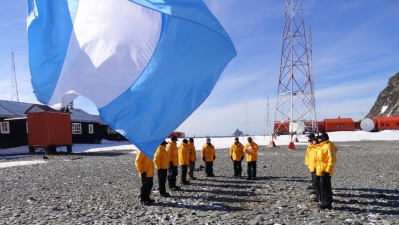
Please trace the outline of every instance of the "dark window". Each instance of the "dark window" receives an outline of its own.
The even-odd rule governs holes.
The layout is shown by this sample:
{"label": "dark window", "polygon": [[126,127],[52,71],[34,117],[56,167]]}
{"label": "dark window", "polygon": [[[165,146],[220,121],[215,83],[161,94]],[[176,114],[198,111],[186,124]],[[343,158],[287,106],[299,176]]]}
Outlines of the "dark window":
{"label": "dark window", "polygon": [[399,126],[399,123],[394,124],[397,126]]}
{"label": "dark window", "polygon": [[386,123],[385,126],[389,126],[389,123]]}
{"label": "dark window", "polygon": [[353,127],[353,124],[350,124],[350,127]]}
{"label": "dark window", "polygon": [[384,126],[384,123],[379,124],[382,126]]}

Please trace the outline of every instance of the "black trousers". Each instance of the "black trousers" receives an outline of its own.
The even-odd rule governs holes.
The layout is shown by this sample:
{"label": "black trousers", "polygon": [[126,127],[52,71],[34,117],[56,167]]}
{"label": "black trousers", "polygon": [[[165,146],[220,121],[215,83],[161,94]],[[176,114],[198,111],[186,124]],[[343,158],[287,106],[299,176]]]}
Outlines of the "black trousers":
{"label": "black trousers", "polygon": [[170,188],[172,188],[176,186],[176,181],[178,173],[178,169],[176,165],[175,167],[171,162],[170,165],[170,166],[167,173],[167,177],[168,183]]}
{"label": "black trousers", "polygon": [[242,166],[241,161],[233,161],[234,172],[234,176],[241,176],[242,168]]}
{"label": "black trousers", "polygon": [[249,178],[256,178],[256,161],[250,161],[252,162],[247,162],[247,174]]}
{"label": "black trousers", "polygon": [[167,176],[167,169],[158,169],[158,182],[159,190],[160,194],[165,194],[166,192],[166,187],[165,187]]}
{"label": "black trousers", "polygon": [[141,178],[142,182],[141,192],[140,195],[141,201],[148,201],[150,199],[150,195],[153,187],[153,177],[147,177],[143,178],[143,177]]}
{"label": "black trousers", "polygon": [[205,167],[206,176],[207,175],[214,175],[213,170],[213,161],[211,162],[205,162],[206,169]]}
{"label": "black trousers", "polygon": [[181,165],[181,182],[183,183],[187,183],[187,175],[188,165]]}
{"label": "black trousers", "polygon": [[319,201],[321,201],[321,196],[320,183],[321,177],[316,175],[316,172],[314,172],[312,173],[313,183],[314,188],[313,190],[315,191],[316,199]]}
{"label": "black trousers", "polygon": [[320,176],[320,190],[321,204],[324,206],[331,206],[332,204],[332,194],[331,181],[331,177],[328,175],[323,175],[325,176]]}

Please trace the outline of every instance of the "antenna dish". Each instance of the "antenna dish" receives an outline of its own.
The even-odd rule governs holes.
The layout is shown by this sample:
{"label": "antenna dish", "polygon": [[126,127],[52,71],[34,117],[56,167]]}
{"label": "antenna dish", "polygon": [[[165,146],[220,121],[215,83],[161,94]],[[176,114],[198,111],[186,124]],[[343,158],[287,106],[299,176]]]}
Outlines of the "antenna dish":
{"label": "antenna dish", "polygon": [[363,130],[369,132],[374,129],[374,121],[368,118],[366,118],[362,120],[360,124],[360,126],[362,129]]}

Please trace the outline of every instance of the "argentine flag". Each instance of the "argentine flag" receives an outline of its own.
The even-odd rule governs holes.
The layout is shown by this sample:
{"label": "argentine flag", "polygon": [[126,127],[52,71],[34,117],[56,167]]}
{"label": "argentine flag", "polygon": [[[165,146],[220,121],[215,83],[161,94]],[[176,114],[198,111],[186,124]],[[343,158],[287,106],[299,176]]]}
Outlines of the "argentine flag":
{"label": "argentine flag", "polygon": [[201,0],[28,0],[28,28],[29,60],[32,86],[37,99],[42,103],[58,109],[68,104],[81,94],[92,101],[98,109],[102,120],[127,138],[148,156],[152,157],[158,145],[203,103],[211,92],[225,67],[236,54],[234,46],[229,36],[217,20]]}

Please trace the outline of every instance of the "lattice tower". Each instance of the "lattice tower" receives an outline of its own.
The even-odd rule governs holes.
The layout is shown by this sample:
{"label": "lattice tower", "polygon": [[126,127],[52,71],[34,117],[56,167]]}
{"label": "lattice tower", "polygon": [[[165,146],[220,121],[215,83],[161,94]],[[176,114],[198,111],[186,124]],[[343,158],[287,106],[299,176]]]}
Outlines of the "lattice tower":
{"label": "lattice tower", "polygon": [[19,101],[18,93],[17,82],[15,68],[14,55],[13,51],[11,54],[12,63],[11,68],[11,100],[12,102],[15,99],[18,103]]}
{"label": "lattice tower", "polygon": [[307,43],[305,30],[302,4],[302,0],[286,0],[285,15],[282,49],[280,69],[276,107],[274,133],[283,133],[290,132],[292,141],[292,135],[304,132],[314,132],[313,126],[317,122],[316,118],[313,83],[313,78],[311,72],[310,58],[311,52]]}

